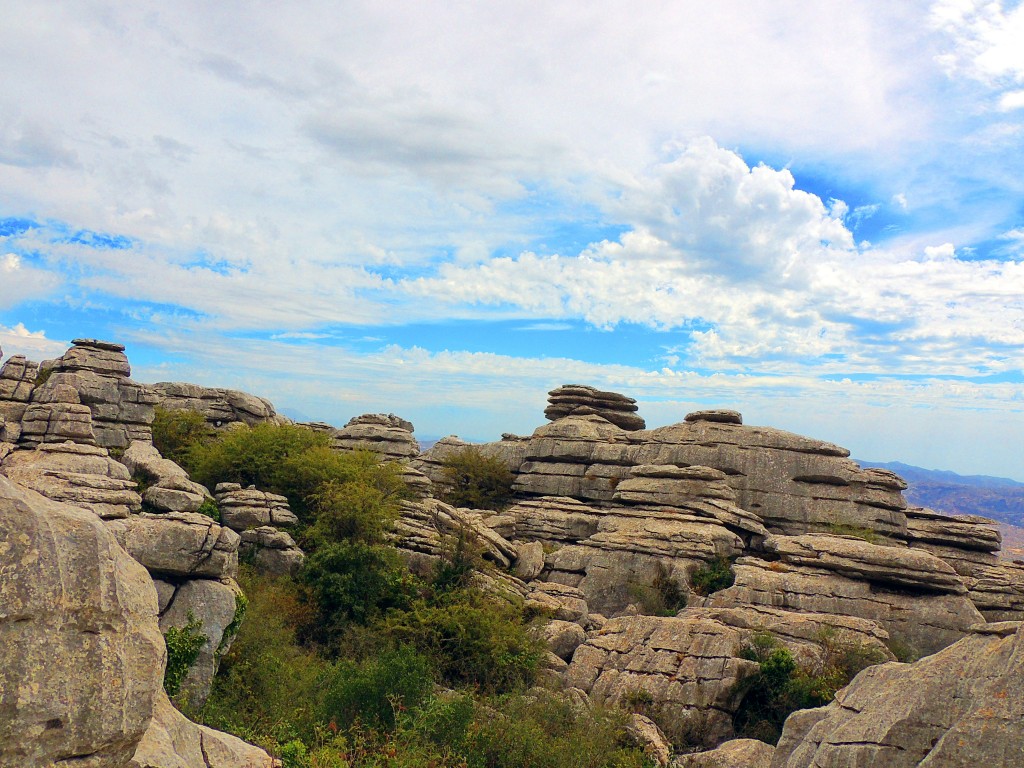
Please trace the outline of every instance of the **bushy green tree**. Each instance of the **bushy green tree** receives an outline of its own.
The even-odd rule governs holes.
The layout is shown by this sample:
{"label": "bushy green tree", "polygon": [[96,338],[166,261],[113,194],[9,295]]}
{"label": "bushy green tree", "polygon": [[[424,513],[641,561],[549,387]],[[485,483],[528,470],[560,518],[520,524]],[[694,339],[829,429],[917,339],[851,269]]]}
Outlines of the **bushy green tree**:
{"label": "bushy green tree", "polygon": [[484,456],[477,448],[467,447],[449,455],[442,462],[443,485],[445,489],[441,499],[454,506],[498,510],[507,504],[512,492],[513,475],[504,462],[497,458]]}
{"label": "bushy green tree", "polygon": [[193,446],[209,441],[213,433],[202,414],[191,409],[168,409],[157,406],[152,425],[152,435],[153,443],[162,456],[184,466],[188,463],[189,453]]}

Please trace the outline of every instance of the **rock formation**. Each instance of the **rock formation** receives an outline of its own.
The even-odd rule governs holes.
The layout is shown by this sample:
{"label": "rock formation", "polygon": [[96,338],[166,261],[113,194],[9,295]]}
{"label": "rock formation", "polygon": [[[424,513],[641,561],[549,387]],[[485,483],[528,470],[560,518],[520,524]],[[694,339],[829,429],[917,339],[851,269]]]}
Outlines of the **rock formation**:
{"label": "rock formation", "polygon": [[214,491],[223,524],[235,531],[240,532],[253,528],[268,526],[279,527],[289,527],[298,523],[298,518],[291,510],[286,497],[250,488],[246,489],[235,483],[220,483]]}
{"label": "rock formation", "polygon": [[549,404],[544,413],[546,419],[553,421],[569,416],[596,415],[626,430],[642,430],[646,426],[644,420],[635,413],[638,409],[635,400],[617,393],[600,391],[592,387],[583,385],[564,385],[549,392],[548,400]]}
{"label": "rock formation", "polygon": [[155,394],[155,405],[170,410],[191,410],[201,413],[211,427],[219,429],[234,423],[241,423],[251,426],[261,423],[284,423],[288,420],[279,415],[270,401],[236,390],[204,387],[193,384],[170,382],[160,382],[149,387]]}
{"label": "rock formation", "polygon": [[340,450],[368,450],[379,454],[383,460],[402,460],[416,457],[419,453],[419,446],[413,435],[413,424],[392,414],[365,414],[353,418],[342,428],[332,432],[332,446]]}

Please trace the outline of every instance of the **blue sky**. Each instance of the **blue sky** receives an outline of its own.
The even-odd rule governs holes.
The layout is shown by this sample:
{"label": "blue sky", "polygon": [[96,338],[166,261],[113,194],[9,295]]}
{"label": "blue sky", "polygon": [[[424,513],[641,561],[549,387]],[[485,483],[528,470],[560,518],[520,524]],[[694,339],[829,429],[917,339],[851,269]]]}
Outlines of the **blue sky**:
{"label": "blue sky", "polygon": [[13,1],[0,33],[0,343],[6,355],[55,356],[76,336],[98,337],[127,343],[136,378],[237,387],[268,397],[287,413],[338,423],[365,411],[395,412],[415,422],[418,435],[493,439],[505,431],[527,433],[542,423],[546,391],[563,382],[589,383],[635,396],[650,426],[671,423],[700,407],[737,407],[748,422],[781,427],[845,445],[861,458],[1024,478],[1024,33],[1024,10],[1019,3],[946,0],[892,4],[750,3],[648,2],[437,4],[425,15],[422,3],[291,3],[287,14],[250,3],[37,3]]}

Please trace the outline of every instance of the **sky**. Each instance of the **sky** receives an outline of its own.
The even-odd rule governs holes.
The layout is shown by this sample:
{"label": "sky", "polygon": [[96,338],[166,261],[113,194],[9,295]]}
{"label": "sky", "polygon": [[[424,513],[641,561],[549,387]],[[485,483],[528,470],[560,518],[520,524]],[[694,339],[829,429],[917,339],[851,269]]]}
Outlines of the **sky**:
{"label": "sky", "polygon": [[843,445],[857,458],[1024,479],[1024,5],[1006,0],[794,2],[402,2],[46,2],[6,0],[0,44],[0,348],[38,360],[60,355],[74,337],[92,337],[126,343],[137,381],[183,381],[242,389],[269,398],[286,415],[340,424],[363,412],[394,412],[414,422],[418,436],[489,440],[541,426],[547,391],[562,383],[588,384],[634,396],[649,427],[679,422],[691,410],[719,407],[740,409],[746,423],[779,427]]}

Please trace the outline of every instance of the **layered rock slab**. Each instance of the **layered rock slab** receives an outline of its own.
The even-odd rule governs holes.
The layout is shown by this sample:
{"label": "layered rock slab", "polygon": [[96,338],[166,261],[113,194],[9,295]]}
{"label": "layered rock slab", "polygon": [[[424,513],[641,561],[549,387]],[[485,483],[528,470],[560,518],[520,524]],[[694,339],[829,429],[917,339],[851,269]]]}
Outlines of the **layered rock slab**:
{"label": "layered rock slab", "polygon": [[152,573],[179,578],[232,578],[237,575],[239,535],[226,526],[222,526],[206,516],[195,513],[177,513],[155,514],[144,513],[119,520],[109,520],[106,524],[125,550]]}
{"label": "layered rock slab", "polygon": [[237,390],[205,387],[192,384],[176,382],[161,382],[150,386],[156,397],[155,405],[170,410],[193,410],[202,414],[210,426],[219,429],[235,423],[240,423],[252,426],[261,423],[284,423],[288,420],[278,415],[271,401]]}
{"label": "layered rock slab", "polygon": [[161,691],[165,648],[156,624],[157,596],[148,574],[117,545],[94,513],[50,501],[0,475],[0,562],[4,563],[0,587],[0,764],[27,768],[59,765],[122,766],[127,762],[150,723],[154,696]]}
{"label": "layered rock slab", "polygon": [[950,768],[962,766],[1011,766],[1024,764],[1024,632],[1016,623],[972,634],[940,652],[909,665],[893,663],[865,669],[825,707],[795,713],[787,721],[771,764],[772,768],[848,768],[852,766],[884,765],[888,768]]}
{"label": "layered rock slab", "polygon": [[420,452],[418,444],[413,436],[413,424],[392,414],[365,414],[353,418],[342,428],[334,431],[332,435],[332,446],[339,450],[368,450],[379,454],[382,460],[402,460],[416,457]]}
{"label": "layered rock slab", "polygon": [[646,426],[643,418],[637,414],[636,400],[614,392],[601,391],[588,385],[562,385],[548,393],[549,404],[544,413],[546,419],[553,421],[569,416],[580,416],[595,415],[628,431],[642,430]]}
{"label": "layered rock slab", "polygon": [[758,663],[739,658],[742,642],[741,633],[719,621],[703,618],[673,618],[634,616],[611,619],[577,648],[564,677],[567,685],[585,690],[593,703],[613,705],[642,698],[649,702],[649,714],[671,739],[698,738],[707,746],[714,746],[732,735],[732,715],[741,701],[740,682],[758,671]]}

